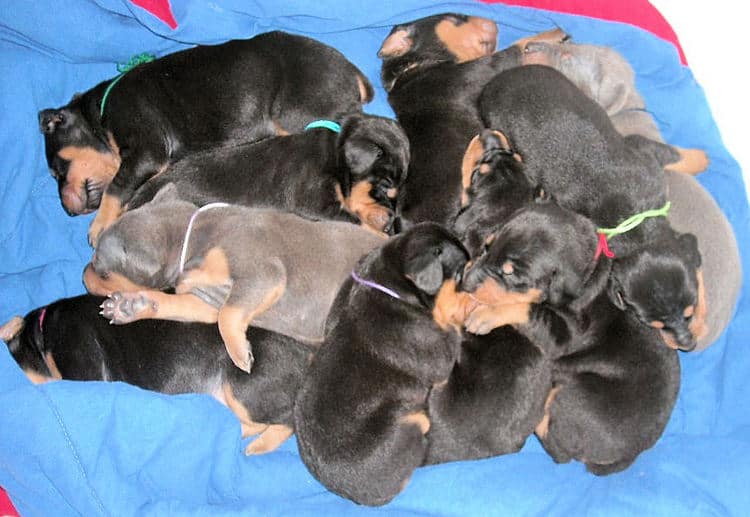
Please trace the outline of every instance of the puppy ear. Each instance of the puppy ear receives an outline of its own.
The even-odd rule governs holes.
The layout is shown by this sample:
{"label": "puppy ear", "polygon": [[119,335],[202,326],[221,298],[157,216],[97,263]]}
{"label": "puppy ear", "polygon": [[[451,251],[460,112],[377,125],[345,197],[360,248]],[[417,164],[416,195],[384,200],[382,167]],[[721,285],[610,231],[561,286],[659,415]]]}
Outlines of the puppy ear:
{"label": "puppy ear", "polygon": [[566,283],[565,274],[555,269],[552,274],[548,288],[548,300],[552,306],[560,306],[563,302],[566,292]]}
{"label": "puppy ear", "polygon": [[180,199],[179,194],[178,188],[173,182],[169,182],[159,189],[160,190],[156,193],[150,203],[160,203]]}
{"label": "puppy ear", "polygon": [[443,274],[442,265],[439,255],[429,254],[423,254],[407,263],[405,269],[405,276],[420,290],[430,295],[435,295],[439,291],[443,281]]}
{"label": "puppy ear", "polygon": [[64,126],[67,120],[66,114],[64,110],[50,109],[40,110],[38,114],[39,126],[41,132],[45,134],[53,134],[60,126]]}
{"label": "puppy ear", "polygon": [[384,151],[371,140],[362,138],[348,138],[343,146],[343,150],[344,158],[349,169],[354,175],[362,175],[367,172],[382,155]]}
{"label": "puppy ear", "polygon": [[408,52],[413,46],[413,40],[411,36],[411,31],[407,28],[394,29],[394,30],[383,42],[377,54],[378,58],[389,58],[402,56]]}
{"label": "puppy ear", "polygon": [[698,268],[701,266],[702,260],[698,247],[698,241],[694,234],[688,233],[679,234],[678,240],[681,250],[685,257],[687,257],[690,263],[693,267]]}

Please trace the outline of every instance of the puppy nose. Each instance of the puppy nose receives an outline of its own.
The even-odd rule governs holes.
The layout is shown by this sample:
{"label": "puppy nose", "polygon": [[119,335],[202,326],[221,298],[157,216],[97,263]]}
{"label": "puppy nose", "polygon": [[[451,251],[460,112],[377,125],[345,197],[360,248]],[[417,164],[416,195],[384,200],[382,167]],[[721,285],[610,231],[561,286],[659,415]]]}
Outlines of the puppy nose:
{"label": "puppy nose", "polygon": [[679,349],[683,351],[688,352],[692,351],[698,345],[694,337],[686,325],[681,325],[673,330],[674,335]]}
{"label": "puppy nose", "polygon": [[473,267],[473,261],[468,261],[464,267],[463,272],[460,276],[456,287],[458,291],[469,292],[474,292],[479,286],[482,280],[482,276],[480,271]]}

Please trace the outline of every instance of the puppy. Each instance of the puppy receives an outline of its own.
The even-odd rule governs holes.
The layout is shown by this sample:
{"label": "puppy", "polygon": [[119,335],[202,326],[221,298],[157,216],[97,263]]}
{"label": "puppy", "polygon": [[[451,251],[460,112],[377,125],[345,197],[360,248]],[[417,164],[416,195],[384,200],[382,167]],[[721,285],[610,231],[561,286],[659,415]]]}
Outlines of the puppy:
{"label": "puppy", "polygon": [[[613,268],[613,304],[633,312],[641,322],[661,330],[668,346],[692,351],[698,338],[705,333],[705,301],[699,269],[701,260],[694,234],[677,234],[663,215],[667,200],[664,184],[663,166],[679,160],[678,153],[669,146],[635,135],[623,137],[615,130],[606,113],[561,73],[547,66],[529,65],[501,72],[487,85],[480,99],[480,108],[486,126],[501,130],[523,159],[526,172],[563,206],[591,218],[602,235],[598,251],[615,257]],[[626,232],[609,238],[600,229],[614,228],[630,217],[660,208],[659,216],[647,217]]]}
{"label": "puppy", "polygon": [[[541,64],[553,67],[562,73],[605,110],[616,130],[624,136],[636,134],[652,140],[663,142],[662,136],[655,121],[646,108],[645,102],[635,87],[635,74],[631,66],[625,58],[611,47],[573,43],[568,35],[559,29],[555,29],[516,42],[522,50],[522,64]],[[679,161],[667,164],[665,168],[671,171],[696,174],[705,170],[708,165],[708,159],[704,151],[697,149],[685,149],[673,146],[680,156]]]}
{"label": "puppy", "polygon": [[225,353],[223,343],[214,325],[160,321],[140,321],[127,326],[114,326],[96,315],[104,298],[89,295],[57,300],[46,307],[33,310],[23,318],[17,317],[0,328],[0,338],[7,342],[10,351],[21,368],[34,383],[63,379],[78,380],[121,381],[146,389],[169,394],[188,393],[203,393],[211,395],[231,409],[240,419],[243,437],[259,434],[247,447],[246,454],[259,454],[273,450],[292,434],[293,401],[314,349],[286,336],[256,328],[248,328],[248,338],[253,341],[257,361],[252,376],[235,367]]}
{"label": "puppy", "polygon": [[345,118],[339,133],[325,127],[307,130],[303,133],[266,139],[259,142],[215,149],[190,155],[177,162],[166,171],[150,180],[138,190],[128,207],[135,208],[150,200],[166,183],[174,183],[182,198],[199,205],[220,201],[249,206],[268,207],[294,212],[307,218],[357,221],[376,231],[391,233],[399,226],[394,223],[398,191],[406,175],[409,159],[408,140],[396,121],[385,118],[362,114],[352,114]]}
{"label": "puppy", "polygon": [[[696,236],[701,257],[701,270],[705,285],[707,334],[697,340],[696,351],[704,349],[716,340],[726,327],[732,316],[738,295],[742,274],[736,239],[727,218],[710,194],[694,179],[677,173],[696,174],[705,170],[709,160],[702,150],[676,148],[682,158],[679,162],[666,165],[667,198],[673,203],[667,218],[674,229],[682,233],[691,233]],[[604,108],[617,131],[623,135],[637,134],[656,141],[664,142],[657,123],[646,109],[645,103],[636,88],[634,71],[626,59],[612,48],[572,43],[560,30],[547,32],[548,39],[543,41],[539,35],[534,36],[534,41],[520,41],[524,64],[543,64],[554,67],[565,75],[588,96]]]}
{"label": "puppy", "polygon": [[[285,334],[309,344],[322,343],[325,319],[340,284],[360,257],[384,242],[384,238],[359,226],[337,221],[313,222],[285,212],[228,205],[199,209],[191,203],[177,199],[174,185],[167,185],[148,204],[127,213],[103,234],[90,264],[86,266],[83,281],[90,293],[109,296],[101,313],[113,323],[122,324],[149,318],[217,323],[229,355],[238,367],[250,372],[254,356],[245,335],[249,324]],[[161,290],[175,288],[175,294],[167,294]]]}
{"label": "puppy", "polygon": [[140,65],[75,97],[64,107],[39,111],[40,128],[44,135],[47,163],[57,183],[63,207],[68,214],[76,215],[100,209],[89,230],[89,240],[94,246],[100,232],[114,221],[135,192],[144,182],[176,161],[194,151],[211,147],[261,139],[282,132],[299,132],[310,122],[317,119],[338,119],[348,113],[361,111],[361,104],[372,99],[372,87],[363,74],[338,51],[309,38],[276,31],[258,35],[250,40],[236,40],[217,45],[199,46],[165,56],[152,62]]}
{"label": "puppy", "polygon": [[459,173],[464,152],[469,142],[483,127],[477,108],[477,101],[483,87],[500,71],[521,64],[521,51],[516,45],[495,54],[497,27],[492,20],[456,14],[441,14],[394,26],[377,54],[382,59],[381,80],[388,94],[388,100],[409,139],[411,150],[411,159],[401,201],[403,218],[414,223],[428,220],[448,224],[460,208],[461,178]]}
{"label": "puppy", "polygon": [[457,310],[455,284],[468,258],[465,249],[451,233],[434,223],[422,223],[392,238],[384,246],[366,255],[343,284],[329,315],[325,340],[311,366],[295,405],[295,420],[300,456],[313,475],[331,491],[361,504],[380,505],[387,503],[403,489],[415,468],[424,462],[430,421],[427,414],[427,400],[431,387],[446,381],[458,356],[461,337],[456,328],[461,326],[463,316]]}
{"label": "puppy", "polygon": [[[593,223],[585,217],[548,202],[522,208],[494,233],[485,252],[473,261],[464,274],[460,287],[490,305],[512,307],[519,299],[528,300],[529,292],[533,294],[530,310],[511,323],[525,336],[540,347],[552,363],[552,387],[544,401],[545,414],[535,430],[543,445],[557,463],[575,459],[584,463],[589,471],[602,476],[628,467],[641,452],[652,446],[661,435],[669,419],[679,390],[680,372],[676,351],[663,346],[660,335],[655,329],[642,325],[632,312],[621,310],[612,303],[607,286],[611,261],[591,259],[598,244]],[[496,325],[493,321],[483,322],[475,310],[466,325],[484,331]]]}
{"label": "puppy", "polygon": [[487,335],[464,334],[459,357],[446,383],[433,386],[428,399],[428,414],[431,425],[426,437],[429,442],[424,464],[484,458],[519,451],[544,417],[544,401],[552,387],[550,361],[540,348],[509,324],[490,331]]}

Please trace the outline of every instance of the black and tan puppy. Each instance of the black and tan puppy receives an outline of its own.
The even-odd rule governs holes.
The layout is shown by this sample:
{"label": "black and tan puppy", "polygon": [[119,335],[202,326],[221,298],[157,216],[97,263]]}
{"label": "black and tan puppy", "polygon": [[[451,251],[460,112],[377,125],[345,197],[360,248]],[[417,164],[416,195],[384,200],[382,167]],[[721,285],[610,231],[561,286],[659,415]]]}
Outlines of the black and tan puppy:
{"label": "black and tan puppy", "polygon": [[460,171],[463,155],[469,142],[483,127],[477,108],[477,102],[483,87],[500,71],[521,64],[521,52],[517,46],[495,53],[497,26],[492,20],[456,14],[441,14],[395,26],[383,43],[378,54],[382,59],[381,78],[388,95],[388,100],[410,141],[411,160],[403,194],[402,211],[405,220],[415,222],[430,220],[448,224],[460,207],[461,180]]}
{"label": "black and tan puppy", "polygon": [[310,122],[317,119],[340,119],[344,114],[361,111],[361,104],[372,99],[372,87],[363,74],[338,51],[312,39],[277,31],[261,34],[249,40],[234,40],[218,45],[197,46],[138,66],[118,77],[101,83],[60,108],[40,110],[39,121],[45,140],[47,162],[58,185],[63,208],[72,216],[100,209],[89,230],[89,240],[94,244],[100,232],[114,221],[137,189],[148,179],[191,152],[215,146],[256,140],[284,132],[299,132]]}
{"label": "black and tan puppy", "polygon": [[[232,361],[243,370],[250,371],[254,357],[245,334],[249,324],[288,335],[306,343],[319,344],[323,339],[325,319],[339,286],[360,257],[386,240],[382,237],[362,227],[339,221],[311,221],[289,213],[268,209],[242,207],[237,205],[197,207],[191,203],[176,198],[176,190],[171,184],[164,187],[151,202],[125,214],[102,235],[91,262],[84,271],[84,282],[90,293],[111,296],[103,305],[103,315],[117,325],[148,318],[217,323]],[[175,288],[176,294],[167,294],[161,290]]]}
{"label": "black and tan puppy", "polygon": [[464,333],[459,357],[446,383],[433,387],[428,398],[430,429],[427,434],[428,448],[425,460],[426,464],[491,457],[518,451],[543,419],[545,400],[552,387],[551,362],[542,350],[516,329],[506,324],[483,335]]}
{"label": "black and tan puppy", "polygon": [[[544,401],[552,386],[550,360],[540,347],[508,324],[526,320],[531,307],[529,300],[515,303],[504,300],[494,307],[495,299],[484,299],[485,303],[476,303],[483,293],[473,294],[466,311],[470,329],[486,335],[464,333],[460,356],[446,384],[432,388],[429,399],[430,430],[427,435],[429,446],[426,463],[474,459],[510,453],[519,450],[544,416]],[[464,164],[464,205],[453,228],[473,257],[480,257],[491,241],[492,234],[518,210],[536,203],[547,203],[548,198],[531,184],[518,157],[507,145],[507,140],[499,132],[484,130],[469,146]]]}
{"label": "black and tan puppy", "polygon": [[215,149],[190,155],[177,162],[166,171],[150,180],[137,191],[128,208],[135,208],[150,200],[160,188],[170,182],[175,184],[181,197],[198,205],[220,201],[249,206],[276,208],[314,219],[332,219],[359,222],[377,231],[389,233],[397,229],[394,220],[398,191],[406,176],[409,159],[408,140],[396,121],[387,118],[363,114],[352,114],[345,118],[338,133],[326,127],[311,129],[303,133],[265,139],[259,142]]}
{"label": "black and tan puppy", "polygon": [[78,380],[121,381],[146,389],[169,394],[190,393],[203,393],[211,395],[231,409],[241,421],[243,437],[260,434],[246,449],[246,454],[258,454],[271,451],[292,434],[293,401],[315,349],[286,336],[256,328],[248,328],[248,338],[253,341],[256,361],[252,376],[234,366],[226,354],[221,338],[214,325],[153,320],[137,322],[127,326],[115,326],[97,315],[103,298],[89,295],[57,300],[46,307],[33,310],[23,318],[17,317],[0,328],[0,338],[7,342],[10,351],[21,368],[34,383],[63,379]]}
{"label": "black and tan puppy", "polygon": [[680,160],[679,153],[670,146],[636,135],[622,136],[615,129],[605,111],[557,70],[543,65],[528,65],[501,72],[487,85],[479,102],[485,125],[502,131],[523,159],[526,172],[563,206],[591,218],[599,228],[614,228],[634,216],[660,210],[659,215],[646,217],[623,233],[601,239],[598,251],[614,258],[611,291],[615,305],[632,311],[642,323],[661,329],[667,344],[685,350],[694,349],[697,338],[706,331],[703,319],[705,312],[699,269],[701,261],[694,235],[676,233],[663,213],[668,209],[663,169],[666,165]]}
{"label": "black and tan puppy", "polygon": [[393,238],[383,246],[367,255],[355,268],[351,278],[344,282],[329,315],[325,340],[311,366],[295,405],[295,423],[301,457],[314,476],[329,489],[360,504],[379,505],[387,503],[403,489],[415,468],[424,462],[430,423],[427,413],[427,399],[432,386],[446,381],[458,356],[461,338],[455,327],[461,325],[461,316],[455,312],[455,283],[468,258],[465,249],[451,233],[434,223],[422,223]]}
{"label": "black and tan puppy", "polygon": [[[671,414],[679,390],[680,372],[676,351],[663,346],[659,332],[640,323],[631,312],[621,310],[610,301],[607,291],[611,262],[591,260],[598,243],[591,220],[549,202],[530,205],[517,211],[489,240],[486,251],[467,268],[460,287],[490,305],[513,307],[519,297],[525,299],[533,292],[535,298],[528,313],[517,319],[514,326],[552,359],[552,387],[545,401],[545,416],[535,430],[545,448],[558,463],[576,459],[586,464],[588,471],[601,475],[619,471],[630,465],[640,453],[653,445],[661,435]],[[493,319],[482,321],[481,313],[473,311],[466,325],[484,333],[497,324]]]}

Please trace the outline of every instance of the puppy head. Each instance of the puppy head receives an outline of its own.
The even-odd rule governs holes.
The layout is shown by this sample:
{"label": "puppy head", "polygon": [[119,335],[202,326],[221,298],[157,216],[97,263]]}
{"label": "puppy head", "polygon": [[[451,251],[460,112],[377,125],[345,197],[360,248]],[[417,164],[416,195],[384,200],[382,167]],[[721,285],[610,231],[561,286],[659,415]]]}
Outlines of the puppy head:
{"label": "puppy head", "polygon": [[53,178],[57,181],[59,194],[63,208],[70,216],[93,212],[100,204],[102,195],[119,168],[120,162],[119,150],[110,133],[102,136],[97,133],[82,113],[81,104],[83,97],[77,96],[67,105],[61,108],[41,110],[38,114],[39,127],[44,137],[47,163]]}
{"label": "puppy head", "polygon": [[379,232],[392,233],[396,227],[394,224],[400,190],[406,177],[410,157],[408,139],[399,124],[394,120],[383,117],[363,114],[356,114],[349,117],[344,121],[338,140],[338,179],[340,200],[344,209],[356,217],[365,225]]}
{"label": "puppy head", "polygon": [[444,329],[450,326],[461,327],[463,320],[463,304],[468,298],[456,291],[456,285],[469,257],[467,252],[455,235],[440,225],[430,222],[424,222],[415,225],[404,232],[390,239],[379,252],[385,271],[390,272],[384,278],[387,283],[396,287],[404,300],[431,311],[436,322]]}
{"label": "puppy head", "polygon": [[485,18],[447,13],[428,17],[395,26],[381,45],[378,55],[383,61],[381,79],[386,91],[390,91],[400,76],[412,69],[446,62],[459,63],[473,60],[490,54],[495,51],[498,30],[494,21]]}
{"label": "puppy head", "polygon": [[0,338],[7,343],[9,351],[19,366],[33,382],[45,382],[54,378],[59,378],[59,372],[51,372],[44,358],[48,353],[44,341],[42,323],[46,309],[42,308],[33,310],[23,318],[16,316],[0,328]]}
{"label": "puppy head", "polygon": [[496,130],[485,130],[471,141],[465,154],[462,165],[462,208],[454,222],[454,228],[473,257],[480,251],[486,237],[520,207],[532,202],[545,203],[549,198],[545,192],[534,185],[525,173],[520,156],[512,150],[505,135]]}
{"label": "puppy head", "polygon": [[188,220],[196,208],[193,204],[179,199],[176,187],[170,182],[158,192],[153,200],[136,209],[127,212],[101,234],[91,261],[84,270],[83,281],[89,293],[106,296],[115,291],[127,291],[166,288],[177,277],[178,257]]}
{"label": "puppy head", "polygon": [[701,261],[696,238],[691,234],[678,235],[672,231],[672,237],[662,239],[640,252],[615,260],[609,284],[609,297],[618,308],[631,312],[643,323],[660,330],[665,343],[672,348],[688,351],[694,350],[698,339],[707,333],[705,318],[706,309],[702,278],[699,268]]}
{"label": "puppy head", "polygon": [[477,302],[490,306],[525,304],[547,302],[556,307],[583,298],[590,299],[597,293],[590,290],[600,290],[604,287],[590,285],[596,263],[593,259],[597,243],[595,227],[591,221],[580,215],[562,208],[553,202],[543,204],[531,204],[520,209],[503,225],[486,239],[483,250],[472,261],[464,273],[460,289],[470,293]]}

